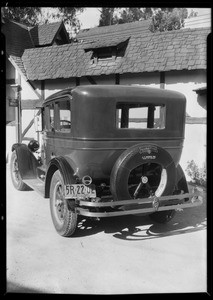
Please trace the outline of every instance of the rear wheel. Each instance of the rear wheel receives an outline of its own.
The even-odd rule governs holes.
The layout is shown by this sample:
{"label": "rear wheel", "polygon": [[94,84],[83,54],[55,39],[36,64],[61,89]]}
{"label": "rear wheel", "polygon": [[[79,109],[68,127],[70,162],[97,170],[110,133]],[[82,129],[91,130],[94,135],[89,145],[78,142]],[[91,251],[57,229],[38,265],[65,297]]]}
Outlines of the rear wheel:
{"label": "rear wheel", "polygon": [[[176,172],[175,165],[169,153],[165,150],[158,146],[149,144],[143,145],[141,143],[130,148],[123,152],[114,165],[111,175],[111,190],[114,200],[122,200],[142,198],[148,198],[154,196],[172,195],[174,190],[176,178]],[[168,222],[174,216],[175,212],[174,210],[167,210],[169,211],[156,212],[151,214],[150,217],[154,220],[161,223]],[[126,210],[131,206],[125,206]],[[132,204],[131,209],[133,209]]]}
{"label": "rear wheel", "polygon": [[64,182],[63,177],[60,171],[58,169],[53,175],[51,182],[50,189],[50,207],[52,220],[56,230],[61,236],[63,236],[67,237],[73,235],[76,229],[77,225],[77,215],[74,211],[68,204],[67,200],[64,197],[64,192],[63,194],[64,186]]}
{"label": "rear wheel", "polygon": [[29,188],[22,180],[19,170],[18,166],[18,162],[17,157],[15,149],[12,153],[11,158],[10,167],[11,177],[13,184],[16,189],[21,191],[28,190]]}
{"label": "rear wheel", "polygon": [[[166,169],[159,164],[153,163],[148,163],[140,166],[135,169],[130,173],[129,184],[129,190],[131,197],[135,199],[138,198],[147,198],[152,196],[156,196],[158,197],[162,196],[165,190],[168,183],[168,177]],[[169,221],[173,218],[175,214],[175,210],[168,210],[166,211],[162,211],[153,213],[149,215],[152,220],[159,223],[165,223]]]}

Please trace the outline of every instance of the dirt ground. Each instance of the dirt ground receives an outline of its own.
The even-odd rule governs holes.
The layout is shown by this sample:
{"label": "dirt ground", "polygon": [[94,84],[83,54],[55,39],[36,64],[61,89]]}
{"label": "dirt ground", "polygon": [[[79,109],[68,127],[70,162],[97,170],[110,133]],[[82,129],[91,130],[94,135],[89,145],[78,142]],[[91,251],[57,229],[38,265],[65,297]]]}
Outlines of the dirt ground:
{"label": "dirt ground", "polygon": [[49,205],[49,200],[41,197],[34,191],[19,192],[13,188],[9,174],[7,175],[7,293],[13,292],[19,293],[86,294],[133,294],[206,292],[206,209],[206,202],[205,198],[202,206],[188,209],[177,213],[173,220],[166,225],[153,224],[149,217],[133,216],[127,216],[116,218],[107,218],[97,222],[82,218],[75,236],[68,238],[61,237],[56,233],[51,220]]}

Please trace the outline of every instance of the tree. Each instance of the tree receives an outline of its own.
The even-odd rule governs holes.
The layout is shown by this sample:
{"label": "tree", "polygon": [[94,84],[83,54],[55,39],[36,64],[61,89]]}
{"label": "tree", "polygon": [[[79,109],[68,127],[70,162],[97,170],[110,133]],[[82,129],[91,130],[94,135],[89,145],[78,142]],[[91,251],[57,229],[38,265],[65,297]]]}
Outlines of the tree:
{"label": "tree", "polygon": [[184,27],[184,21],[187,17],[188,13],[186,8],[162,8],[164,9],[159,9],[152,17],[152,21],[149,29],[153,32],[160,31],[167,31],[176,30],[181,28]]}
{"label": "tree", "polygon": [[188,13],[186,8],[142,8],[132,7],[130,8],[121,8],[123,9],[115,8],[102,8],[99,22],[99,26],[104,26],[116,24],[127,23],[144,20],[150,20],[150,28],[149,28],[152,32],[159,31],[163,31],[174,30],[179,29],[184,26],[184,20],[187,16]]}
{"label": "tree", "polygon": [[68,27],[72,27],[76,32],[80,27],[80,23],[76,16],[78,12],[82,12],[85,8],[77,7],[58,7],[54,8],[48,7],[49,8],[35,7],[10,7],[6,6],[1,8],[1,17],[5,18],[22,23],[28,26],[40,25],[44,23],[49,23],[55,21],[63,21]]}
{"label": "tree", "polygon": [[114,12],[116,8],[113,8],[103,7],[100,12],[101,12],[99,23],[99,26],[103,26],[112,25],[116,23],[116,21],[113,15],[114,15]]}
{"label": "tree", "polygon": [[125,8],[121,10],[120,15],[116,15],[115,17],[116,23],[120,24],[124,23],[128,23],[145,19],[145,20],[150,18],[151,17],[153,13],[152,8],[140,8],[132,7],[130,8]]}
{"label": "tree", "polygon": [[41,14],[41,8],[39,7],[11,7],[5,6],[7,7],[1,7],[1,17],[4,18],[18,22],[20,22],[28,26],[32,26],[36,25],[38,21],[38,16],[40,12]]}

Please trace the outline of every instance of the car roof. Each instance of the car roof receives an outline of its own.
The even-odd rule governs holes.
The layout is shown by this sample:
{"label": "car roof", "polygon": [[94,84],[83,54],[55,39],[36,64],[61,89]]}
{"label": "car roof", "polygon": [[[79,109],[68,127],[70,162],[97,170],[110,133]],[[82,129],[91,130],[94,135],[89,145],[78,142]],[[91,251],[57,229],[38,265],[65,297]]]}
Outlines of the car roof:
{"label": "car roof", "polygon": [[122,95],[131,94],[134,96],[133,92],[134,93],[142,97],[149,94],[149,95],[154,97],[155,99],[160,98],[165,98],[181,101],[181,100],[185,101],[185,96],[179,92],[152,87],[150,87],[139,85],[82,85],[80,86],[72,87],[64,89],[51,95],[45,99],[44,103],[48,102],[52,100],[62,98],[67,95],[77,94],[89,98],[102,96],[99,98],[116,97],[122,97]]}

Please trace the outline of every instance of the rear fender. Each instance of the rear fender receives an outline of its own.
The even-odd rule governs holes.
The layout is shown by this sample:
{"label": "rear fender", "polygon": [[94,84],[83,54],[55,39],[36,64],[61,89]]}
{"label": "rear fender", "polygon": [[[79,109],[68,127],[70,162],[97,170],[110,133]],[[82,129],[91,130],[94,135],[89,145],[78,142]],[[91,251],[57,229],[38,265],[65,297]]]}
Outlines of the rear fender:
{"label": "rear fender", "polygon": [[180,167],[179,163],[176,169],[176,188],[179,190],[183,190],[185,194],[189,192],[188,186],[185,175],[183,171],[181,165]]}
{"label": "rear fender", "polygon": [[71,184],[76,182],[76,177],[72,168],[68,162],[64,157],[60,156],[58,157],[54,157],[49,163],[47,170],[45,182],[45,193],[44,197],[47,198],[49,198],[50,186],[52,177],[55,172],[55,171],[60,170],[61,174],[62,174],[63,178],[65,184]]}
{"label": "rear fender", "polygon": [[37,168],[39,165],[38,161],[34,155],[25,144],[21,144],[17,143],[12,146],[12,151],[16,151],[18,166],[19,172],[22,179],[22,180],[29,179],[37,178]]}

